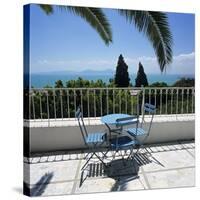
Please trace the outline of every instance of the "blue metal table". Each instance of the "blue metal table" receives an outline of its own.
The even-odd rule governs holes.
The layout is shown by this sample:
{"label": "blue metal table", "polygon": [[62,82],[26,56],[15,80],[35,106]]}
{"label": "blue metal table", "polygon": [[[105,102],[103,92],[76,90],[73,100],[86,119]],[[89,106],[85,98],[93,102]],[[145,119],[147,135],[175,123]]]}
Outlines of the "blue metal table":
{"label": "blue metal table", "polygon": [[137,122],[137,116],[134,116],[126,114],[110,114],[106,115],[102,117],[101,118],[101,122],[108,125],[114,125],[118,124],[117,119],[123,118],[134,117],[135,117],[135,120],[133,121]]}
{"label": "blue metal table", "polygon": [[[105,124],[107,127],[109,131],[109,137],[111,140],[111,133],[115,133],[120,134],[122,132],[123,128],[123,126],[127,125],[128,124],[136,124],[138,121],[138,117],[134,115],[122,114],[118,113],[120,114],[109,114],[102,117],[101,118],[101,122]],[[117,120],[123,119],[126,118],[128,119],[122,122]],[[114,129],[113,127],[114,125]],[[131,118],[133,119],[130,119]]]}

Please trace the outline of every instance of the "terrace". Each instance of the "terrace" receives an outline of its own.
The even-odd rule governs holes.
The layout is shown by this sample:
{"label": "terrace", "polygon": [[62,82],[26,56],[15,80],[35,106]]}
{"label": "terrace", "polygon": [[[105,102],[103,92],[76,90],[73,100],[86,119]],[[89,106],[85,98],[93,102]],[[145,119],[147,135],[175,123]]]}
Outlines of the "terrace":
{"label": "terrace", "polygon": [[[193,87],[183,88],[176,88],[169,87],[165,88],[65,88],[43,89],[32,89],[25,100],[29,107],[29,112],[25,113],[26,119],[24,123],[25,153],[24,161],[25,173],[25,186],[29,188],[32,196],[71,194],[114,191],[135,190],[140,190],[162,188],[191,187],[195,185],[194,180],[195,161],[194,128],[195,119],[194,112],[195,93]],[[112,113],[122,113],[143,115],[141,108],[145,101],[156,105],[157,110],[150,135],[145,145],[133,161],[137,167],[133,169],[131,161],[124,167],[121,162],[121,156],[127,152],[122,151],[117,155],[118,159],[109,169],[105,169],[102,165],[94,160],[94,162],[88,165],[86,172],[82,173],[80,169],[84,162],[84,154],[88,151],[85,148],[77,122],[73,116],[79,104],[83,110],[84,120],[89,131],[107,131],[105,125],[101,123],[100,118],[101,116]],[[145,118],[146,124],[148,124],[148,114]],[[112,153],[109,152],[108,160]],[[25,143],[28,139],[31,143]]]}

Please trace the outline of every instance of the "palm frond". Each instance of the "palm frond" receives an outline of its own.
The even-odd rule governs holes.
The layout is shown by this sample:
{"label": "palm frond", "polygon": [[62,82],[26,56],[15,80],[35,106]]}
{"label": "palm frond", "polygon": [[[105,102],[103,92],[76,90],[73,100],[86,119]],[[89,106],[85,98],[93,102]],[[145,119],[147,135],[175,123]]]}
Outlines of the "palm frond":
{"label": "palm frond", "polygon": [[173,42],[172,34],[171,34],[168,22],[168,19],[166,14],[161,12],[145,11],[122,10],[119,10],[119,13],[123,16],[132,24],[134,24],[137,29],[145,34],[152,44],[160,67],[161,72],[162,72],[166,69],[166,65],[170,64],[172,62],[173,56],[172,46]]}
{"label": "palm frond", "polygon": [[44,4],[39,4],[39,7],[48,15],[53,13],[53,6],[52,5]]}
{"label": "palm frond", "polygon": [[110,24],[102,10],[103,9],[97,8],[84,7],[66,6],[60,6],[58,7],[62,10],[67,10],[81,17],[93,27],[99,34],[107,46],[110,42],[112,42],[112,33]]}

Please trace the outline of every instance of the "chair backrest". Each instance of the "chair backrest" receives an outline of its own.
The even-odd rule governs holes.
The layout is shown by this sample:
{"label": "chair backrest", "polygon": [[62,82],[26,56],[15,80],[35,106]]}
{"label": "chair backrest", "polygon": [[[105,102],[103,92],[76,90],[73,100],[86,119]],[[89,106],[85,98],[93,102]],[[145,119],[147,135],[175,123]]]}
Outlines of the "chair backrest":
{"label": "chair backrest", "polygon": [[149,113],[150,116],[151,114],[151,117],[148,130],[147,131],[147,136],[149,136],[153,120],[155,112],[156,112],[156,106],[148,103],[145,103],[144,106],[143,110],[144,108],[144,113],[142,117],[142,120],[141,127],[145,121],[144,120],[145,113]]}
{"label": "chair backrest", "polygon": [[79,106],[75,114],[76,119],[77,118],[80,130],[84,141],[85,145],[87,145],[86,141],[86,137],[88,136],[87,130],[84,123],[83,117],[80,106]]}
{"label": "chair backrest", "polygon": [[138,123],[138,117],[136,118],[135,116],[131,116],[129,117],[119,118],[116,120],[117,124],[116,122],[116,127],[120,127],[134,124]]}

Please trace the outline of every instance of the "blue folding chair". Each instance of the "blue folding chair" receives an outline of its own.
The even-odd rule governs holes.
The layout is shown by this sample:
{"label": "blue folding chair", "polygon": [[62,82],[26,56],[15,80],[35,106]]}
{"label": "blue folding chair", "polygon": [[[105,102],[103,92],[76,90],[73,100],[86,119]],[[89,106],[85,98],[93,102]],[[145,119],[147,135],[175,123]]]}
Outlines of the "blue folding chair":
{"label": "blue folding chair", "polygon": [[[139,125],[137,124],[136,128],[129,128],[125,130],[128,133],[136,139],[138,144],[141,145],[143,145],[148,137],[149,137],[151,128],[152,126],[152,124],[155,112],[156,112],[156,108],[155,105],[149,104],[150,103],[145,103],[143,108],[144,112],[142,117],[142,121],[139,128]],[[145,113],[150,113],[148,114],[152,116],[151,117],[148,129],[144,129],[143,126],[145,122],[144,117],[145,117]]]}
{"label": "blue folding chair", "polygon": [[[109,149],[107,149],[115,152],[114,156],[113,154],[113,159],[115,158],[115,154],[118,152],[121,152],[121,150],[125,150],[123,151],[127,152],[127,150],[130,150],[129,154],[126,155],[127,157],[127,161],[131,156],[132,158],[133,151],[138,148],[137,140],[135,140],[135,138],[123,130],[123,127],[134,124],[137,124],[138,122],[138,118],[134,116],[132,116],[128,117],[118,118],[116,121],[116,126],[118,131],[112,133],[117,133],[114,135],[110,136],[109,143]],[[126,156],[122,154],[121,155],[124,163],[125,157]]]}
{"label": "blue folding chair", "polygon": [[[77,118],[80,129],[82,136],[83,139],[86,146],[88,147],[89,151],[89,152],[85,157],[87,160],[85,164],[83,166],[81,170],[83,170],[90,160],[95,156],[102,162],[105,167],[105,162],[104,164],[103,160],[96,152],[101,150],[102,148],[101,149],[102,144],[106,142],[107,140],[107,138],[106,133],[99,132],[93,133],[88,133],[86,127],[84,123],[83,116],[80,108],[79,106],[75,114],[76,118]],[[91,154],[89,158],[88,157],[91,152]],[[102,153],[103,155],[103,152]]]}
{"label": "blue folding chair", "polygon": [[[127,134],[127,135],[122,133],[120,136],[112,137],[114,138],[110,139],[110,149],[108,149],[116,152],[114,153],[121,151],[121,150],[125,150],[125,152],[128,150],[130,150],[129,154],[127,154],[127,158],[126,158],[127,160],[132,157],[133,159],[133,152],[135,148],[136,150],[135,154],[137,153],[139,145],[138,146],[138,141],[134,138]],[[125,160],[125,155],[121,154],[123,160]],[[112,156],[115,157],[115,156],[116,155]]]}

